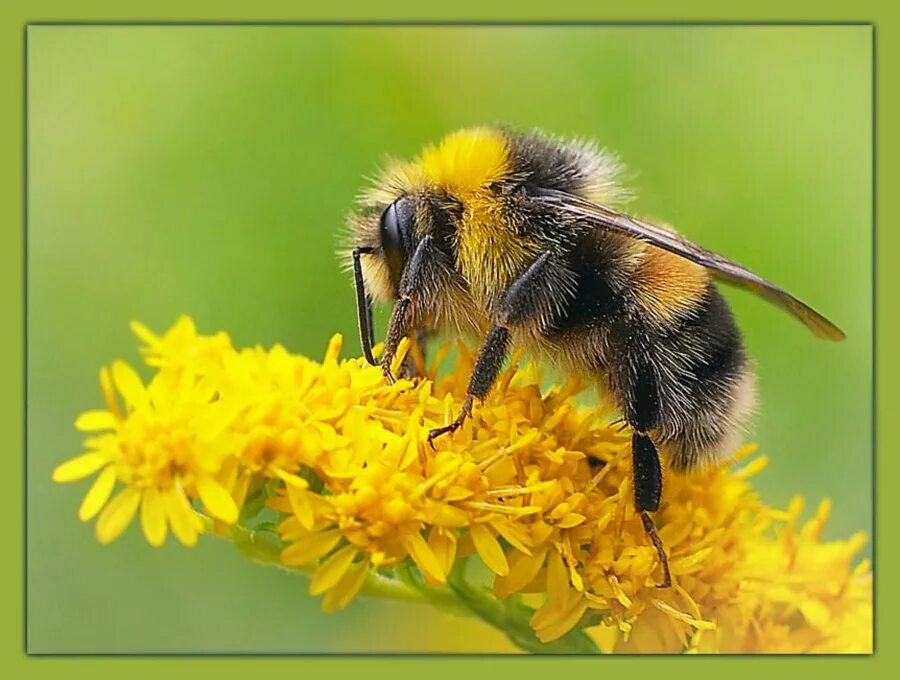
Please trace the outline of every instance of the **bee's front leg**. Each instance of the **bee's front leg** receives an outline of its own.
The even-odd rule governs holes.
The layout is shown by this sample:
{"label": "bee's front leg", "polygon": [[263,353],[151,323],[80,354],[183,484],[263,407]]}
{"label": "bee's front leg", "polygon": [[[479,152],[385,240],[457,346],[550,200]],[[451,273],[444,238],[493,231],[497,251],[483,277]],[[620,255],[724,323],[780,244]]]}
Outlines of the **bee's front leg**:
{"label": "bee's front leg", "polygon": [[395,304],[391,315],[384,343],[384,347],[381,359],[381,367],[384,377],[388,384],[394,384],[395,380],[391,368],[400,342],[406,334],[409,323],[410,309],[412,298],[408,293],[401,295]]}
{"label": "bee's front leg", "polygon": [[398,369],[398,376],[402,378],[409,379],[425,376],[424,364],[427,356],[428,338],[428,334],[421,330],[417,330],[414,335],[413,342],[408,353]]}
{"label": "bee's front leg", "polygon": [[388,383],[392,384],[395,380],[391,368],[399,343],[410,330],[413,303],[420,304],[430,295],[429,281],[437,278],[444,269],[440,253],[435,246],[431,235],[426,235],[420,240],[412,257],[404,270],[399,283],[397,301],[394,306],[386,334],[381,362],[382,371]]}

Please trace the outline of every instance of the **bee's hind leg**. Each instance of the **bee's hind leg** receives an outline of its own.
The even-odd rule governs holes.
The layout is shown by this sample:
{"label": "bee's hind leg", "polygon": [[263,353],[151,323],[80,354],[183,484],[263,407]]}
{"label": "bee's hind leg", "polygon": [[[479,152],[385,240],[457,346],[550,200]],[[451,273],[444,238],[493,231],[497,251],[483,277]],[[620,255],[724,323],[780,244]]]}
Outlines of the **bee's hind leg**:
{"label": "bee's hind leg", "polygon": [[647,333],[641,332],[642,328],[634,328],[627,339],[627,354],[616,366],[618,373],[616,382],[620,386],[625,420],[633,429],[632,446],[634,496],[634,509],[641,518],[644,529],[657,552],[663,573],[663,582],[657,587],[670,587],[672,582],[667,556],[651,515],[658,511],[662,494],[662,472],[657,449],[649,434],[661,427],[664,416],[662,408],[660,377],[666,373],[657,366],[661,360],[655,352]]}
{"label": "bee's hind leg", "polygon": [[655,446],[648,435],[637,433],[633,435],[632,451],[633,461],[634,498],[636,512],[640,515],[644,529],[657,551],[663,572],[663,582],[656,587],[669,588],[672,582],[666,553],[650,513],[658,510],[662,492],[662,477],[659,457]]}

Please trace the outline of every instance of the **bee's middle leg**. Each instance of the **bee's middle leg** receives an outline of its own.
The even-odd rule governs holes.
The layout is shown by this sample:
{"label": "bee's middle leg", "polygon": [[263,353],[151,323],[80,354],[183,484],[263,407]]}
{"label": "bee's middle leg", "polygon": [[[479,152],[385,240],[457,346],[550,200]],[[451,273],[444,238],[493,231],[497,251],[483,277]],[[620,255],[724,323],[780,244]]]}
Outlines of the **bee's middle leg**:
{"label": "bee's middle leg", "polygon": [[550,258],[550,252],[545,252],[534,261],[519,278],[514,281],[501,297],[494,312],[495,321],[487,333],[486,339],[479,353],[469,384],[465,401],[457,418],[445,426],[431,430],[427,438],[431,446],[435,437],[458,430],[471,413],[474,399],[482,400],[486,397],[502,367],[508,352],[510,340],[510,328],[530,322],[545,315],[547,303],[544,299],[547,290],[554,287],[554,277],[558,275],[558,270]]}
{"label": "bee's middle leg", "polygon": [[451,433],[460,428],[471,413],[474,399],[483,400],[487,395],[498,374],[502,367],[508,351],[509,341],[509,332],[505,327],[498,325],[493,325],[488,333],[485,342],[480,351],[469,383],[465,400],[458,416],[450,423],[442,427],[431,430],[428,435],[428,443],[433,446],[433,440],[437,437],[447,433]]}

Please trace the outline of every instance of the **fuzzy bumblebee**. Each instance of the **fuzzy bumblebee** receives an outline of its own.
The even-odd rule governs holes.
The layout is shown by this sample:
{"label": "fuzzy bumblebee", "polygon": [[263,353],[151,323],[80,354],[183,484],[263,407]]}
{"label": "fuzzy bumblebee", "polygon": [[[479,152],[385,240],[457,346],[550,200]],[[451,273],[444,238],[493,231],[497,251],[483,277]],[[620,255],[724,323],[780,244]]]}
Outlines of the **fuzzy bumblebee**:
{"label": "fuzzy bumblebee", "polygon": [[753,405],[753,377],[734,317],[712,281],[717,279],[749,289],[797,317],[819,337],[838,341],[845,336],[836,326],[791,295],[731,261],[694,245],[674,232],[638,220],[616,209],[629,197],[619,184],[620,166],[615,158],[590,144],[559,139],[538,132],[518,133],[490,126],[454,132],[410,162],[394,161],[361,197],[349,220],[361,339],[366,358],[374,365],[371,299],[394,303],[381,361],[386,380],[393,381],[390,366],[403,336],[446,332],[483,337],[462,411],[453,422],[429,433],[429,440],[457,429],[471,413],[473,401],[486,397],[511,347],[520,347],[551,362],[560,369],[605,385],[632,430],[635,507],[660,555],[666,586],[670,583],[666,557],[649,513],[657,511],[663,487],[658,450],[667,456],[672,471],[685,472],[716,461],[733,451]]}

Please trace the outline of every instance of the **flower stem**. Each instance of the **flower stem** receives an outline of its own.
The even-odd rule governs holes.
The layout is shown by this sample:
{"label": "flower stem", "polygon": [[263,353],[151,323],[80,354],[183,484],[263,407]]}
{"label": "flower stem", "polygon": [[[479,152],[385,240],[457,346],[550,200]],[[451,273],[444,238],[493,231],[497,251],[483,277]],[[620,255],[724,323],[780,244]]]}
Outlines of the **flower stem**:
{"label": "flower stem", "polygon": [[[364,596],[430,605],[448,613],[459,616],[475,616],[505,634],[509,640],[524,651],[545,654],[597,654],[600,650],[582,630],[574,629],[561,638],[548,643],[540,642],[529,623],[534,611],[515,596],[498,599],[486,588],[469,583],[465,577],[465,559],[457,562],[450,574],[446,587],[432,587],[425,584],[414,572],[411,564],[401,563],[394,568],[398,578],[391,578],[371,569],[360,592]],[[263,531],[254,531],[239,525],[233,525],[224,532],[214,531],[214,535],[231,541],[242,554],[256,562],[311,576],[314,571],[313,566],[289,566],[282,563],[280,558],[283,547],[277,539]]]}
{"label": "flower stem", "polygon": [[[453,591],[445,588],[429,588],[423,589],[412,587],[406,582],[370,570],[360,592],[363,596],[432,605],[448,613],[466,616],[472,615],[470,610],[461,603]],[[239,525],[232,525],[227,534],[215,533],[220,537],[231,541],[240,552],[255,562],[278,567],[291,572],[311,576],[315,570],[315,566],[289,566],[282,563],[280,557],[283,545],[265,532],[254,531]]]}
{"label": "flower stem", "polygon": [[546,643],[539,640],[529,623],[535,611],[526,605],[515,595],[500,599],[494,596],[487,588],[470,584],[465,577],[465,558],[455,564],[448,579],[448,585],[475,615],[505,634],[508,639],[524,651],[541,654],[600,654],[599,650],[591,638],[581,629],[575,628],[561,638]]}

